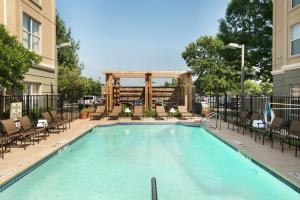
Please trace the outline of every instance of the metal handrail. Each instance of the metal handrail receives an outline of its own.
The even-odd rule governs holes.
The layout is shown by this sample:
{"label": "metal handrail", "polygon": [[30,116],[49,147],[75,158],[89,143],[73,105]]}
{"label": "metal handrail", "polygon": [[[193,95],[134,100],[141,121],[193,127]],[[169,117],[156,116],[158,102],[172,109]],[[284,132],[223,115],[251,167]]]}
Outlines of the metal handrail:
{"label": "metal handrail", "polygon": [[152,200],[158,200],[157,195],[157,188],[156,179],[157,178],[153,177],[151,179],[151,186],[152,196]]}
{"label": "metal handrail", "polygon": [[205,123],[210,119],[215,118],[216,122],[216,126],[215,129],[216,129],[218,128],[218,124],[219,124],[219,129],[221,129],[221,115],[219,113],[213,112],[207,115],[207,116],[200,120],[200,122],[203,126],[207,126],[206,125]]}

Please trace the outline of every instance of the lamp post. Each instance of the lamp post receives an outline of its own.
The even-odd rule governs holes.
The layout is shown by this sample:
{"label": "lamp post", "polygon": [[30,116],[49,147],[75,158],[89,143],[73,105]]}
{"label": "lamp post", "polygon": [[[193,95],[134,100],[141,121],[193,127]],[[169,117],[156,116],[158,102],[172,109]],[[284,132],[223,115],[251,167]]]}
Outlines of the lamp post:
{"label": "lamp post", "polygon": [[239,45],[241,44],[233,43],[229,43],[227,46],[227,48],[236,49],[241,49],[241,95],[242,107],[243,109],[243,104],[244,90],[244,86],[245,70],[244,65],[245,57],[244,59],[245,55],[245,45],[243,44]]}

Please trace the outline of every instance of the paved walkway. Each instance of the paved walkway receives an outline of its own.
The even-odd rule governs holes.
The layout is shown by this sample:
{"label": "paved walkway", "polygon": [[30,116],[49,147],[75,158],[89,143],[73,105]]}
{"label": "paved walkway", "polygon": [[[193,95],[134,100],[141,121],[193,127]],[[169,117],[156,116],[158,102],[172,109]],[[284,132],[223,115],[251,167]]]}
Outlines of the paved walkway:
{"label": "paved walkway", "polygon": [[300,153],[298,153],[298,157],[295,157],[295,147],[291,147],[291,149],[289,149],[287,144],[285,144],[284,149],[284,153],[281,152],[281,147],[279,141],[274,141],[274,146],[275,147],[271,148],[271,144],[269,140],[265,140],[265,144],[262,146],[262,137],[255,142],[254,137],[254,133],[252,139],[249,132],[245,132],[244,136],[241,129],[238,133],[236,126],[233,132],[231,124],[228,130],[228,123],[222,122],[221,130],[212,128],[209,128],[213,134],[224,140],[236,148],[241,152],[254,159],[278,174],[296,185],[300,188]]}
{"label": "paved walkway", "polygon": [[[35,163],[44,157],[50,154],[81,135],[98,124],[109,124],[117,122],[143,122],[147,121],[149,122],[158,121],[151,118],[146,118],[143,120],[134,121],[129,119],[124,118],[117,121],[106,120],[106,119],[90,121],[89,119],[85,120],[77,120],[71,123],[71,128],[66,131],[59,134],[53,133],[45,140],[40,141],[40,143],[33,146],[32,145],[28,146],[26,150],[19,148],[12,148],[11,153],[5,153],[5,159],[0,159],[0,184],[3,183]],[[242,133],[237,133],[236,131],[228,130],[226,123],[222,123],[222,130],[210,128],[212,133],[226,141],[247,155],[258,161],[295,184],[300,186],[300,154],[298,158],[294,156],[294,147],[289,150],[287,144],[284,153],[281,153],[279,142],[274,142],[274,149],[270,148],[270,144],[267,140],[265,145],[262,145],[262,139],[255,143],[254,138],[250,138],[250,134],[242,135]],[[177,122],[177,119],[168,119],[170,120],[165,120],[165,122]],[[184,120],[184,122],[193,122],[198,120]]]}

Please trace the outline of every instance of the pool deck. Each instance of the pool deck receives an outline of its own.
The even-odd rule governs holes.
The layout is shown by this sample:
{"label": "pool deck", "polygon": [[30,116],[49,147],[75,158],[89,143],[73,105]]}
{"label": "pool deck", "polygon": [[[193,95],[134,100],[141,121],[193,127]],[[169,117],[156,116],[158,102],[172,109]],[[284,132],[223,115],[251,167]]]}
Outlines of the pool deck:
{"label": "pool deck", "polygon": [[[34,164],[80,136],[92,128],[98,125],[109,125],[118,122],[179,122],[180,120],[174,118],[167,120],[157,120],[150,118],[146,118],[143,120],[133,120],[124,118],[117,120],[105,120],[107,119],[89,121],[89,119],[83,120],[77,120],[71,123],[71,128],[59,134],[55,133],[51,133],[47,140],[43,140],[38,144],[28,146],[26,150],[22,148],[12,148],[11,153],[5,153],[5,158],[0,160],[0,185],[18,174]],[[254,141],[254,138],[251,138],[249,133],[246,133],[243,137],[242,131],[238,132],[227,129],[227,124],[222,121],[222,130],[212,128],[208,128],[211,132],[237,149],[241,152],[262,164],[297,186],[300,187],[300,152],[298,157],[294,156],[295,149],[293,146],[290,150],[286,144],[285,147],[285,152],[281,153],[279,142],[274,142],[274,149],[270,148],[270,144],[268,140],[266,141],[265,145],[262,145],[262,140]],[[193,122],[198,120],[192,119],[194,120],[184,120],[181,122]]]}

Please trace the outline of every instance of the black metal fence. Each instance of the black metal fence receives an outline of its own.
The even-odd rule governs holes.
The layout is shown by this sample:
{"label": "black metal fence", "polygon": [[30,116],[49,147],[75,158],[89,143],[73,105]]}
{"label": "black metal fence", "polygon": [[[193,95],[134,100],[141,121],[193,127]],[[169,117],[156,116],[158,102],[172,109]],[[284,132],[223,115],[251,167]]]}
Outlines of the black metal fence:
{"label": "black metal fence", "polygon": [[15,103],[18,102],[22,103],[22,115],[28,115],[35,123],[39,119],[42,112],[48,111],[55,110],[62,115],[71,120],[75,119],[79,117],[79,101],[77,100],[66,97],[63,95],[21,95],[19,96],[0,96],[0,119],[6,119],[10,118],[11,107],[11,103]]}
{"label": "black metal fence", "polygon": [[242,98],[238,96],[220,96],[206,97],[206,101],[207,105],[215,110],[213,111],[220,113],[223,120],[226,121],[231,120],[229,121],[235,120],[238,118],[240,111],[247,111],[251,113],[260,113],[262,120],[264,117],[265,109],[265,105],[268,100],[270,102],[270,106],[274,113],[276,117],[283,118],[285,120],[284,125],[284,129],[287,130],[293,120],[300,120],[300,97],[295,97],[273,96],[245,96]]}

